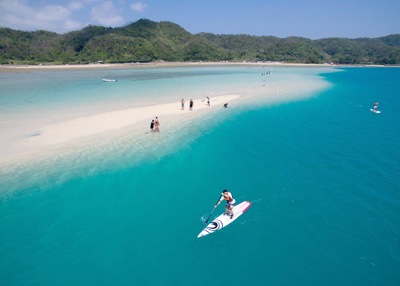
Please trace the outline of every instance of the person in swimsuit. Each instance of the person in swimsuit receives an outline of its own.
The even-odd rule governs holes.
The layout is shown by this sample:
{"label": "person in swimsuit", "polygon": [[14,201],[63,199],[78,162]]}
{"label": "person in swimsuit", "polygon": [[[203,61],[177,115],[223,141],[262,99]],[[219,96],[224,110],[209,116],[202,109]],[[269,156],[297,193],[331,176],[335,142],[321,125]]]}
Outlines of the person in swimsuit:
{"label": "person in swimsuit", "polygon": [[181,104],[181,110],[184,110],[184,106],[185,102],[184,99],[182,99]]}
{"label": "person in swimsuit", "polygon": [[157,132],[157,131],[160,132],[159,127],[160,124],[157,116],[154,123],[154,131]]}
{"label": "person in swimsuit", "polygon": [[193,100],[191,99],[190,101],[189,110],[192,110],[193,108]]}
{"label": "person in swimsuit", "polygon": [[215,207],[217,207],[225,198],[226,202],[225,211],[226,211],[224,215],[230,215],[231,220],[232,219],[234,215],[232,209],[234,207],[235,201],[231,193],[226,190],[224,190],[220,199],[216,205]]}

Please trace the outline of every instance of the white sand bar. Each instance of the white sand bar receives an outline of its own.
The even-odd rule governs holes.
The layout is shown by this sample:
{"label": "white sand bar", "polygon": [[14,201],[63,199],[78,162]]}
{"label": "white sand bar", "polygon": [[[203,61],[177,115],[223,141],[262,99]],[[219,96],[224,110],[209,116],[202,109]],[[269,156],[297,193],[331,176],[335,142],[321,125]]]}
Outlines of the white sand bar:
{"label": "white sand bar", "polygon": [[179,102],[158,105],[148,106],[108,112],[91,116],[78,118],[50,125],[40,127],[40,135],[22,139],[21,146],[29,149],[38,148],[68,143],[79,140],[80,141],[98,135],[103,135],[122,128],[130,127],[135,128],[135,124],[145,121],[150,123],[151,119],[155,119],[155,116],[159,117],[161,124],[161,131],[163,122],[162,116],[181,115],[175,119],[182,119],[182,116],[188,115],[205,108],[211,109],[223,107],[223,104],[240,96],[238,95],[225,95],[211,98],[211,106],[207,106],[205,99],[194,99],[193,111],[189,111],[189,99],[185,103],[185,109],[181,111],[181,103]]}

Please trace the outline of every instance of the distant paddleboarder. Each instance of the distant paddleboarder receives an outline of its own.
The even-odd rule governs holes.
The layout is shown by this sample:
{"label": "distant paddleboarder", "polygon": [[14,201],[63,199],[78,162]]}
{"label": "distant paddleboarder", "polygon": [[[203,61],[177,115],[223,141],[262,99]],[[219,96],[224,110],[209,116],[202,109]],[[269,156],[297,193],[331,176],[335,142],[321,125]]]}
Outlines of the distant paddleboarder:
{"label": "distant paddleboarder", "polygon": [[216,205],[214,206],[216,207],[225,199],[226,201],[225,212],[226,210],[225,215],[229,215],[230,213],[230,218],[232,219],[234,214],[233,213],[232,208],[234,207],[235,201],[235,200],[231,193],[226,190],[224,190],[220,199]]}
{"label": "distant paddleboarder", "polygon": [[378,101],[377,100],[374,104],[374,108],[373,106],[374,111],[378,111],[379,105]]}

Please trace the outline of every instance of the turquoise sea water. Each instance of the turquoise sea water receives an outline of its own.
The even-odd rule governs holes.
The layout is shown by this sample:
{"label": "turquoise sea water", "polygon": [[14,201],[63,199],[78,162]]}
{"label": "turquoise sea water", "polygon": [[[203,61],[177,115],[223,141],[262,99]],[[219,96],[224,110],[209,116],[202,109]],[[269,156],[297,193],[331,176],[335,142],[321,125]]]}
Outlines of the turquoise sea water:
{"label": "turquoise sea water", "polygon": [[[131,71],[123,70],[113,99],[98,89],[98,78],[114,77],[116,71],[72,72],[42,76],[38,73],[20,75],[41,90],[40,81],[51,80],[55,86],[49,87],[48,97],[28,87],[39,100],[28,104],[24,85],[2,107],[3,122],[24,122],[23,112],[30,114],[37,120],[58,120],[83,113],[82,103],[90,102],[89,113],[153,102],[148,96],[164,102],[172,101],[175,92],[181,97],[186,94],[201,96],[238,91],[243,95],[239,103],[192,120],[182,128],[170,126],[174,131],[161,130],[161,136],[140,147],[128,144],[132,139],[127,135],[90,152],[86,149],[74,150],[38,161],[26,162],[2,169],[0,176],[0,279],[2,285],[331,285],[398,285],[400,280],[400,111],[400,69],[382,68],[348,68],[339,70],[299,68],[271,68],[277,72],[261,78],[262,69],[224,68],[180,69],[146,70],[146,75],[133,81]],[[227,227],[206,237],[196,238],[203,228],[202,221],[209,215],[222,189],[231,190],[237,202],[247,200],[253,203],[243,216]],[[264,99],[263,92],[252,87],[266,79],[269,86],[285,88],[295,81],[299,86],[282,91],[286,96],[272,101]],[[75,94],[68,101],[66,92],[77,79],[92,85],[85,94]],[[13,75],[0,75],[7,90],[20,80]],[[138,100],[128,95],[133,82],[143,88]],[[377,115],[369,111],[375,101],[379,101],[382,113]],[[53,109],[71,110],[71,115],[61,115]],[[156,85],[166,96],[149,92]],[[219,206],[213,218],[223,212],[223,207]],[[32,104],[44,108],[39,114]],[[298,100],[291,98],[298,93],[302,93]],[[188,88],[195,82],[196,90]],[[90,99],[98,94],[96,103]],[[59,91],[63,96],[53,98]]]}

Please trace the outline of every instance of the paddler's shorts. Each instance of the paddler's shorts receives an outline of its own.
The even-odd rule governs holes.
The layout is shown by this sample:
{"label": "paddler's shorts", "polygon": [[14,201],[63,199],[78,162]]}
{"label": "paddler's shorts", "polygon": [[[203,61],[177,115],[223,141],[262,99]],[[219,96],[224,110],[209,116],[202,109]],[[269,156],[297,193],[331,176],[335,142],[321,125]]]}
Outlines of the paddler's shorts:
{"label": "paddler's shorts", "polygon": [[229,202],[227,201],[226,207],[229,207],[230,209],[234,207],[235,201],[234,199],[232,202]]}

